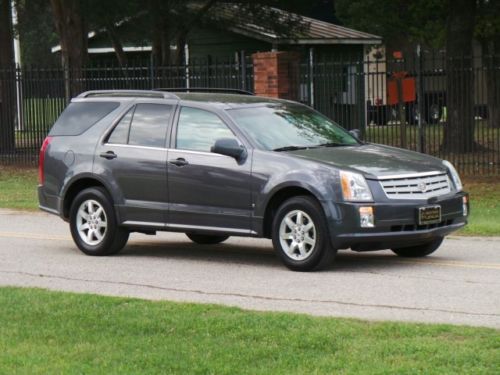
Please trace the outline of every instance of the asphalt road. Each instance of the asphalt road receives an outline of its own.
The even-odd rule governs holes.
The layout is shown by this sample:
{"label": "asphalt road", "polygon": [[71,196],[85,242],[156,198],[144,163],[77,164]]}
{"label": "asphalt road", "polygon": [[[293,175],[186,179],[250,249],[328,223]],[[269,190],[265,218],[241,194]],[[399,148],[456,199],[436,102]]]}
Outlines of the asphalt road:
{"label": "asphalt road", "polygon": [[257,310],[291,311],[326,316],[350,317],[373,320],[414,321],[474,325],[500,328],[500,238],[465,238],[453,237],[447,240],[435,254],[424,259],[401,259],[387,251],[367,253],[340,251],[335,264],[326,271],[311,273],[298,273],[287,270],[273,253],[270,241],[244,238],[232,238],[220,245],[202,246],[191,243],[183,234],[161,233],[156,236],[133,234],[127,246],[120,254],[110,257],[89,257],[79,252],[72,242],[67,224],[54,215],[0,210],[0,285],[42,287],[48,289],[156,299],[222,304]]}

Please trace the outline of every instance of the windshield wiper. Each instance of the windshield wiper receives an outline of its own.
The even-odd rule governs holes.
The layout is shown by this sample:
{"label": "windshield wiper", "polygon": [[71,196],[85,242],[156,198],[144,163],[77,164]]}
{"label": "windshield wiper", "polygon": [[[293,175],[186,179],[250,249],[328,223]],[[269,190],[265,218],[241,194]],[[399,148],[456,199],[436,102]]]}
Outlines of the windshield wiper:
{"label": "windshield wiper", "polygon": [[331,142],[333,143],[326,143],[320,144],[313,147],[338,147],[349,146],[353,146],[350,144],[339,143],[335,143]]}
{"label": "windshield wiper", "polygon": [[303,146],[283,146],[285,147],[280,147],[272,150],[275,151],[279,152],[282,151],[292,151],[306,149],[309,147]]}

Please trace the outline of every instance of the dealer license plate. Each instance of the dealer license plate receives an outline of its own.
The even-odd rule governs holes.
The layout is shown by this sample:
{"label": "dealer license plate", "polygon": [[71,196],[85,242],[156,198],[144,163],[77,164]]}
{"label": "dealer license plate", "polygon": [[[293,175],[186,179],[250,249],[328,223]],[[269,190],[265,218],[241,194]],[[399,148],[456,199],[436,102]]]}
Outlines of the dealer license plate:
{"label": "dealer license plate", "polygon": [[418,221],[419,225],[421,225],[432,224],[441,222],[441,206],[437,205],[432,206],[418,207]]}

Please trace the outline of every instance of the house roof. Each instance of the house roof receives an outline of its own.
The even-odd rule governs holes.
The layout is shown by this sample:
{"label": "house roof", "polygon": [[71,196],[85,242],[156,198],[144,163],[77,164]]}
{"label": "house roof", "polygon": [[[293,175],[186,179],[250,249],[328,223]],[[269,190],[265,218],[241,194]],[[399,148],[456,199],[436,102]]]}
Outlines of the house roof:
{"label": "house roof", "polygon": [[284,38],[277,35],[271,30],[262,25],[245,21],[238,16],[239,10],[238,4],[218,4],[214,12],[222,18],[229,19],[238,19],[235,23],[228,27],[229,30],[250,37],[272,43],[285,44],[382,44],[382,38],[376,35],[363,32],[331,23],[304,16],[281,10],[276,8],[265,7],[271,11],[283,14],[283,17],[290,16],[300,18],[305,27],[294,37]]}
{"label": "house roof", "polygon": [[[259,40],[274,44],[303,45],[359,44],[381,44],[383,39],[379,36],[308,17],[285,11],[280,9],[269,7],[263,8],[275,13],[282,14],[283,20],[287,17],[294,17],[300,20],[304,26],[297,35],[290,37],[283,37],[277,34],[264,24],[258,24],[258,20],[250,21],[240,17],[241,12],[240,5],[233,3],[222,3],[215,6],[209,13],[212,17],[230,21],[226,29],[235,33]],[[124,47],[125,52],[147,51],[151,51],[151,46],[139,46],[135,47]],[[113,48],[89,48],[89,53],[103,53],[112,52]],[[89,32],[88,37],[90,39],[105,31],[103,30]],[[60,44],[51,48],[53,53],[61,50]],[[117,26],[127,22],[129,19],[118,22]]]}

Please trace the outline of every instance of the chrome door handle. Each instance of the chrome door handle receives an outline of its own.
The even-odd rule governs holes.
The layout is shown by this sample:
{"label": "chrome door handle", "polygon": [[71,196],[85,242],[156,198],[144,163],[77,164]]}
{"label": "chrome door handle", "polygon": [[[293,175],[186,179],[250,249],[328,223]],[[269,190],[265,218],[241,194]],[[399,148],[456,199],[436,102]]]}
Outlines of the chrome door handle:
{"label": "chrome door handle", "polygon": [[177,166],[180,167],[184,166],[189,164],[189,162],[183,158],[179,158],[170,160],[169,159],[169,163]]}
{"label": "chrome door handle", "polygon": [[100,154],[100,157],[110,160],[115,158],[118,156],[112,151],[108,151]]}

